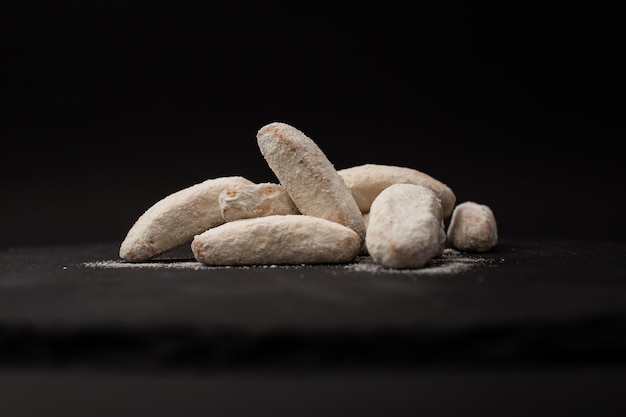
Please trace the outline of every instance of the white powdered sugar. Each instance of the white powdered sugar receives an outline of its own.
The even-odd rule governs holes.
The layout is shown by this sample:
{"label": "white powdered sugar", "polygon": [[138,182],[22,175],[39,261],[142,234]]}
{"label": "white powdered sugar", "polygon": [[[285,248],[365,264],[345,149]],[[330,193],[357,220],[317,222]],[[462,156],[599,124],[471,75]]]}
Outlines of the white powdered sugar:
{"label": "white powdered sugar", "polygon": [[[480,256],[466,254],[451,248],[446,248],[441,256],[433,259],[427,264],[421,268],[403,269],[387,268],[377,263],[369,256],[360,256],[353,262],[340,265],[330,265],[334,269],[342,269],[355,272],[362,272],[376,274],[438,275],[451,275],[482,266],[493,265],[497,260]],[[122,260],[110,260],[83,262],[80,266],[89,268],[102,269],[146,269],[205,270],[228,269],[275,268],[295,268],[299,269],[315,266],[311,265],[260,265],[238,266],[208,266],[196,261],[188,260],[173,260],[165,259],[148,262],[129,262]]]}

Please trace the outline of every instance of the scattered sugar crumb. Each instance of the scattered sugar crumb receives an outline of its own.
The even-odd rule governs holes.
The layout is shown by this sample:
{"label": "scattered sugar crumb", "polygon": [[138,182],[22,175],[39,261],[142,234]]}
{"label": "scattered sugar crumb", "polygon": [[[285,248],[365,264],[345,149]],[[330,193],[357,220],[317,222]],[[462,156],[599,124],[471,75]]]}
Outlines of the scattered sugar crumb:
{"label": "scattered sugar crumb", "polygon": [[[358,272],[376,273],[422,275],[446,275],[458,273],[469,270],[475,267],[493,264],[495,260],[474,255],[467,255],[451,248],[446,248],[441,256],[432,260],[422,268],[412,269],[399,269],[387,268],[377,263],[369,256],[359,256],[353,263],[337,265],[331,267]],[[120,260],[104,260],[81,263],[82,267],[110,269],[172,269],[195,270],[226,269],[279,268],[291,268],[299,269],[307,267],[307,264],[291,265],[276,265],[224,266],[213,266],[205,265],[197,261],[187,260],[158,260],[150,262],[141,262],[137,263]]]}
{"label": "scattered sugar crumb", "polygon": [[458,273],[469,270],[475,267],[488,265],[493,263],[493,260],[477,256],[472,256],[466,255],[452,248],[446,248],[441,256],[432,260],[427,264],[421,268],[409,269],[397,269],[385,267],[377,263],[369,256],[358,257],[357,262],[346,265],[347,269],[361,272],[421,275],[442,275]]}
{"label": "scattered sugar crumb", "polygon": [[[209,269],[213,268],[217,269],[218,267],[210,267],[202,264],[196,261],[164,261],[142,262],[128,262],[121,260],[106,260],[102,261],[83,262],[81,265],[85,267],[111,269],[187,269],[196,270]],[[229,268],[233,268],[229,266],[219,267],[220,269]]]}

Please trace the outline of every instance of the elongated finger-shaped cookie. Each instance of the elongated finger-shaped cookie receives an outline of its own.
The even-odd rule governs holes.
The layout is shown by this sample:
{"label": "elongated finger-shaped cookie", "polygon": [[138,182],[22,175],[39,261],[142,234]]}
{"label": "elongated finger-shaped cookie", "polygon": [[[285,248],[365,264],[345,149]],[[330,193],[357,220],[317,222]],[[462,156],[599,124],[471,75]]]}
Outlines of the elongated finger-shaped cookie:
{"label": "elongated finger-shaped cookie", "polygon": [[373,201],[380,192],[392,184],[401,183],[407,183],[421,185],[433,190],[437,196],[441,201],[444,219],[450,216],[456,201],[456,197],[452,189],[442,182],[423,172],[412,168],[391,165],[371,164],[365,164],[348,168],[337,170],[338,174],[342,177],[352,194],[359,207],[362,212],[368,212]]}
{"label": "elongated finger-shaped cookie", "polygon": [[281,184],[269,183],[260,183],[258,184],[246,184],[234,185],[222,190],[219,196],[219,203],[221,212],[225,221],[232,221],[245,218],[259,217],[271,215],[301,214],[287,192]]}
{"label": "elongated finger-shaped cookie", "polygon": [[195,235],[224,222],[219,206],[218,197],[221,191],[228,186],[253,184],[253,182],[241,176],[232,176],[209,179],[173,193],[158,201],[141,215],[132,226],[120,246],[119,255],[122,259],[132,262],[140,262],[149,260],[179,246],[191,242]]}
{"label": "elongated finger-shaped cookie", "polygon": [[472,201],[467,201],[457,205],[453,211],[448,228],[447,235],[448,242],[457,249],[465,251],[484,252],[492,250],[497,244],[498,238],[497,225],[494,213],[489,206]]}
{"label": "elongated finger-shaped cookie", "polygon": [[296,206],[302,214],[323,218],[351,228],[364,240],[365,234],[365,228],[361,212],[347,186],[327,157],[315,142],[301,131],[288,124],[277,122],[273,122],[262,127],[257,134],[257,142],[263,156],[272,170],[291,197]]}
{"label": "elongated finger-shaped cookie", "polygon": [[399,269],[410,268],[420,268],[435,257],[441,254],[445,234],[442,228],[442,210],[440,200],[431,189],[420,185],[412,184],[394,184],[384,189],[375,199],[370,208],[366,240],[366,247],[371,257],[377,262],[386,267]]}
{"label": "elongated finger-shaped cookie", "polygon": [[346,263],[355,259],[361,245],[361,239],[353,229],[335,222],[320,218],[301,214],[299,215],[273,215],[232,221],[208,230],[194,237],[191,248],[196,260],[204,264],[211,265],[299,264]]}

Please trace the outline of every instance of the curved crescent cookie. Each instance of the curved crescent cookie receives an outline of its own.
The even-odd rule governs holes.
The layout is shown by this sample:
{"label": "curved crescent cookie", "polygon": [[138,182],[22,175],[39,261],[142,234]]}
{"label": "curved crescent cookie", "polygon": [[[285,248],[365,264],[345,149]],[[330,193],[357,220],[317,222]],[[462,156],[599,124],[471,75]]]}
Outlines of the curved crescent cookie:
{"label": "curved crescent cookie", "polygon": [[120,247],[119,256],[126,261],[135,262],[143,262],[151,259],[170,250],[192,241],[195,235],[225,222],[220,211],[218,197],[221,191],[229,186],[253,184],[253,182],[241,176],[213,178],[178,191],[165,197],[146,210],[136,221],[128,232]]}
{"label": "curved crescent cookie", "polygon": [[421,185],[433,190],[437,196],[441,201],[444,218],[448,218],[451,214],[456,201],[456,197],[453,191],[447,185],[427,174],[418,170],[406,167],[389,165],[371,164],[365,164],[344,169],[338,170],[338,174],[342,177],[350,190],[360,209],[364,213],[368,212],[372,203],[378,194],[390,185],[398,183],[407,183]]}
{"label": "curved crescent cookie", "polygon": [[298,214],[292,215],[274,215],[236,220],[208,230],[194,237],[191,246],[195,259],[204,264],[213,265],[296,264],[346,263],[355,259],[361,246],[361,240],[357,233],[350,228],[322,218]]}
{"label": "curved crescent cookie", "polygon": [[263,156],[272,170],[291,197],[293,202],[302,214],[323,218],[351,228],[363,239],[365,238],[365,227],[361,212],[346,184],[326,156],[314,141],[299,130],[287,124],[279,122],[273,122],[262,127],[257,134],[257,142]]}

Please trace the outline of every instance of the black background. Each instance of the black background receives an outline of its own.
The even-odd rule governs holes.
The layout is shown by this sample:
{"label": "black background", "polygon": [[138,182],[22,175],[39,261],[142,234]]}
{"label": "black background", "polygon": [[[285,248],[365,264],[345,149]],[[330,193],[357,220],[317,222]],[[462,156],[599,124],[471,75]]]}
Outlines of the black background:
{"label": "black background", "polygon": [[[129,378],[104,373],[80,374],[0,373],[3,410],[38,409],[41,414],[110,415],[112,409],[133,410],[132,415],[163,415],[204,408],[237,411],[249,407],[312,415],[322,408],[372,415],[405,410],[503,415],[525,415],[544,409],[567,415],[618,415],[622,401],[615,390],[624,385],[623,251],[626,229],[622,206],[624,25],[615,3],[311,2],[220,2],[56,1],[4,0],[0,12],[0,40],[2,47],[0,181],[0,248],[45,245],[3,252],[2,357],[6,365],[18,358],[36,365],[77,360],[102,365],[168,361],[168,354],[201,362],[206,354],[203,335],[229,352],[267,360],[256,348],[285,320],[303,324],[277,343],[298,348],[302,362],[326,352],[336,339],[298,338],[322,317],[339,317],[367,324],[367,317],[414,320],[425,325],[403,330],[427,346],[444,358],[507,357],[520,359],[524,372],[455,367],[405,375],[326,375],[283,379],[263,374],[248,376]],[[496,268],[442,280],[337,276],[324,269],[223,270],[208,279],[190,271],[88,271],[74,267],[79,261],[111,255],[139,214],[166,195],[209,178],[240,174],[254,181],[277,181],[258,150],[255,134],[266,122],[285,121],[309,134],[338,169],[368,162],[419,168],[452,187],[459,202],[473,199],[493,207],[502,243],[492,256],[507,260]],[[523,358],[568,359],[568,352],[608,365],[602,369],[525,369]],[[392,342],[404,342],[371,331],[355,349],[402,362]],[[226,323],[232,318],[249,350],[234,350],[231,337],[212,334],[213,323]],[[254,319],[269,321],[271,331],[246,333]],[[409,356],[431,361],[428,351],[409,351]],[[540,246],[531,237],[562,238]],[[505,326],[491,328],[473,315]],[[94,325],[109,320],[113,333]],[[467,326],[449,328],[451,316]],[[177,324],[183,333],[170,332],[167,323]],[[145,323],[125,333],[125,324]],[[322,341],[307,351],[307,341]]]}
{"label": "black background", "polygon": [[335,3],[149,2],[5,1],[1,15],[3,62],[2,84],[2,137],[0,246],[41,245],[121,240],[142,211],[170,193],[209,178],[240,174],[256,182],[276,180],[257,148],[255,134],[262,125],[276,120],[290,123],[312,137],[338,169],[366,163],[401,165],[421,170],[450,185],[459,201],[474,200],[490,205],[496,214],[500,236],[541,236],[574,239],[624,240],[626,223],[620,209],[624,101],[620,83],[623,76],[624,30],[619,13],[606,5],[544,2],[537,4],[423,2]]}

